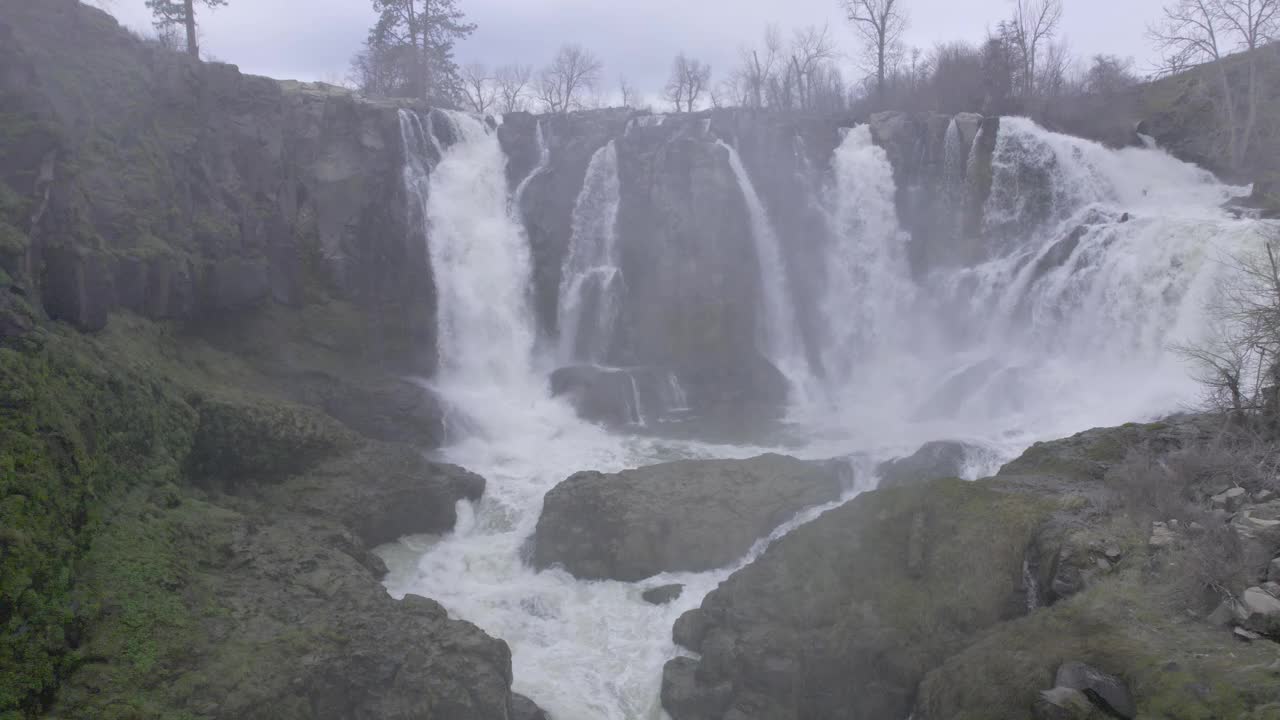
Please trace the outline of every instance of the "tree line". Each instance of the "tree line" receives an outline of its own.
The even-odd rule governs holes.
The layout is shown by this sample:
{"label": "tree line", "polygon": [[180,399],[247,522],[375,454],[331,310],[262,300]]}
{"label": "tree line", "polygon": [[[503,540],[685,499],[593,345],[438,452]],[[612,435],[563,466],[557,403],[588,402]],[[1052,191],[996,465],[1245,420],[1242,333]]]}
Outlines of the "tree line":
{"label": "tree line", "polygon": [[[543,67],[513,63],[492,68],[482,63],[458,64],[454,46],[477,30],[454,0],[371,0],[377,18],[351,65],[351,83],[368,96],[417,98],[432,104],[465,108],[479,113],[527,110],[561,113],[618,102],[629,107],[647,106],[654,98],[678,112],[729,106],[824,112],[869,112],[890,109],[993,113],[1028,112],[1037,104],[1075,95],[1115,95],[1140,81],[1131,60],[1109,54],[1077,59],[1060,33],[1065,0],[1009,0],[1009,11],[980,43],[949,42],[928,50],[906,46],[910,0],[837,0],[859,45],[853,58],[841,54],[828,27],[797,28],[786,34],[776,25],[767,27],[758,43],[741,46],[735,64],[715,78],[711,65],[682,51],[671,62],[668,80],[657,95],[645,96],[624,77],[605,88],[601,58],[579,44],[564,44]],[[1239,166],[1254,148],[1265,123],[1263,101],[1269,69],[1260,51],[1280,33],[1280,0],[1171,0],[1148,33],[1162,55],[1156,75],[1177,73],[1209,63],[1214,67],[1204,78],[1220,120],[1230,166]],[[197,11],[213,10],[229,0],[145,0],[161,38],[171,45],[199,57]],[[843,69],[851,58],[861,74],[849,80]],[[1238,64],[1219,62],[1238,52],[1244,56]]]}

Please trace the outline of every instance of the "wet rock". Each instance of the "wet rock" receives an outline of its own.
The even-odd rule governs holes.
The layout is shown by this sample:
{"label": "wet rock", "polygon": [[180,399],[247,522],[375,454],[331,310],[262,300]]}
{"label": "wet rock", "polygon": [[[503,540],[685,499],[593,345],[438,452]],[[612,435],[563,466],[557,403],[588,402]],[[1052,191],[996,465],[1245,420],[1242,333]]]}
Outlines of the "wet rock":
{"label": "wet rock", "polygon": [[1127,719],[1134,718],[1137,713],[1136,705],[1128,689],[1120,679],[1080,662],[1066,662],[1058,668],[1055,681],[1056,686],[1080,691],[1096,706],[1118,717]]}
{"label": "wet rock", "polygon": [[453,529],[457,518],[456,506],[459,500],[479,501],[486,485],[484,478],[457,466],[428,461],[420,450],[406,445],[372,443],[355,452],[319,466],[315,470],[291,479],[278,488],[268,490],[268,495],[299,510],[335,519],[349,527],[369,546],[377,546],[410,534],[439,534]]}
{"label": "wet rock", "polygon": [[726,682],[711,686],[699,682],[697,676],[698,661],[684,657],[671,659],[664,667],[662,680],[661,701],[663,706],[674,718],[711,718],[720,717],[731,701],[733,690],[732,685]]}
{"label": "wet rock", "polygon": [[979,448],[958,441],[936,441],[927,443],[910,456],[897,458],[882,463],[876,468],[880,479],[880,487],[893,487],[907,484],[961,476],[972,452],[980,452]]}
{"label": "wet rock", "polygon": [[1254,503],[1266,503],[1276,499],[1277,495],[1273,490],[1267,489],[1263,489],[1256,492],[1251,496]]}
{"label": "wet rock", "polygon": [[1267,576],[1269,580],[1280,582],[1280,557],[1272,559],[1268,566]]}
{"label": "wet rock", "polygon": [[509,720],[550,720],[549,715],[530,699],[514,692],[511,697],[511,707],[509,716]]}
{"label": "wet rock", "polygon": [[695,652],[699,651],[706,634],[708,623],[705,613],[699,608],[694,608],[682,614],[673,625],[672,635],[674,643]]}
{"label": "wet rock", "polygon": [[647,590],[642,593],[642,599],[651,604],[658,605],[663,605],[671,602],[679,598],[683,591],[685,585],[679,584],[670,584],[657,587]]}
{"label": "wet rock", "polygon": [[1242,641],[1247,642],[1251,642],[1261,640],[1262,636],[1259,634],[1242,627],[1237,627],[1233,629],[1233,635]]}
{"label": "wet rock", "polygon": [[[663,705],[675,720],[721,719],[726,707],[752,708],[757,717],[906,717],[911,711],[916,689],[927,672],[992,624],[1028,612],[1022,565],[1040,527],[1035,502],[1017,495],[994,492],[980,482],[943,480],[866,493],[798,528],[771,544],[760,558],[734,574],[706,597],[698,613],[680,618],[673,633],[678,641],[701,654],[700,660],[683,660],[664,676]],[[923,517],[914,549],[909,539],[916,516]],[[918,557],[915,570],[909,569],[912,553]],[[721,694],[731,692],[727,705]]]}
{"label": "wet rock", "polygon": [[778,455],[766,455],[747,460],[704,460],[667,463],[611,474],[584,472],[573,475],[548,492],[534,536],[532,560],[534,567],[544,568],[559,564],[579,578],[636,581],[665,571],[701,571],[721,567],[743,556],[755,543],[804,508],[837,499],[845,486],[847,467],[839,463],[813,463]]}

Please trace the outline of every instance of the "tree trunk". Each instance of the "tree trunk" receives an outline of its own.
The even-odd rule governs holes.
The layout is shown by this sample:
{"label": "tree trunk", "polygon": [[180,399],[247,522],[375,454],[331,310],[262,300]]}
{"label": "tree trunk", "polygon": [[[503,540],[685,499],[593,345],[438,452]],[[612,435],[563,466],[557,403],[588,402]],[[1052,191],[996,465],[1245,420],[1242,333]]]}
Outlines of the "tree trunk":
{"label": "tree trunk", "polygon": [[1227,126],[1227,148],[1228,162],[1232,169],[1238,169],[1239,164],[1238,139],[1238,130],[1236,116],[1235,100],[1226,70],[1220,58],[1215,58],[1215,63],[1223,94],[1222,105],[1225,116],[1225,122]]}
{"label": "tree trunk", "polygon": [[886,52],[886,40],[883,31],[878,38],[877,51],[877,90],[879,100],[882,106],[885,100]]}
{"label": "tree trunk", "polygon": [[187,52],[194,58],[198,59],[200,55],[197,34],[194,5],[194,0],[184,0],[185,23],[187,42]]}

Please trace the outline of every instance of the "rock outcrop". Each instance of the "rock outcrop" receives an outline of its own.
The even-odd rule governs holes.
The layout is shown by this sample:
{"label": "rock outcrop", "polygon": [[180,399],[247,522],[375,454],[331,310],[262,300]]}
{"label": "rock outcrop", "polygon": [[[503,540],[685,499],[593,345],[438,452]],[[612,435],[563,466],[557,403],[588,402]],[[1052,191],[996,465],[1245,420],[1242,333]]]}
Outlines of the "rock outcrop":
{"label": "rock outcrop", "polygon": [[[362,310],[367,351],[390,363],[424,372],[434,357],[433,288],[423,237],[408,226],[401,182],[402,146],[395,106],[370,103],[333,86],[286,83],[241,74],[233,65],[197,62],[129,35],[109,15],[71,0],[36,3],[6,0],[0,4],[0,96],[7,98],[0,131],[6,150],[0,161],[0,269],[23,285],[50,316],[89,331],[101,330],[110,311],[123,308],[152,319],[196,320],[273,301],[296,306],[307,302],[308,283],[322,282]],[[15,212],[32,197],[39,198],[39,213]]]}
{"label": "rock outcrop", "polygon": [[980,448],[957,441],[934,441],[925,444],[912,455],[892,459],[879,464],[876,469],[880,479],[879,487],[884,488],[916,483],[922,483],[937,479],[961,477],[972,454],[981,452]]}
{"label": "rock outcrop", "polygon": [[960,649],[988,626],[1026,614],[1029,588],[1024,584],[1023,562],[1034,547],[1045,513],[1033,499],[1002,493],[981,484],[951,480],[867,493],[799,528],[773,544],[759,559],[730,577],[682,621],[678,639],[702,655],[700,660],[676,659],[664,671],[664,705],[676,720],[733,716],[791,718],[846,717],[872,718],[909,716],[917,684],[939,660]]}
{"label": "rock outcrop", "polygon": [[804,508],[836,500],[846,486],[845,473],[837,463],[812,463],[778,455],[767,455],[748,460],[696,460],[667,463],[611,474],[581,471],[548,492],[533,540],[532,563],[541,569],[559,564],[579,578],[635,581],[663,572],[710,570],[742,558],[755,543]]}

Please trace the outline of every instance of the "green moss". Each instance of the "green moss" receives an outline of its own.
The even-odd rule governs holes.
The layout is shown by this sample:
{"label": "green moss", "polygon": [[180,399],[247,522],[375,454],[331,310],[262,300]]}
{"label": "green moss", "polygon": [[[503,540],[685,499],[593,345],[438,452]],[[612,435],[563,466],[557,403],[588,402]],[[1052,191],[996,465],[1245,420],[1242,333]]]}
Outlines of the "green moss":
{"label": "green moss", "polygon": [[4,528],[0,558],[0,705],[0,710],[34,710],[43,704],[67,667],[67,633],[80,620],[69,596],[75,579],[74,567],[97,523],[96,500],[120,489],[177,480],[197,420],[194,411],[156,380],[106,369],[89,344],[70,333],[54,333],[44,345],[25,352],[0,348],[0,527]]}

